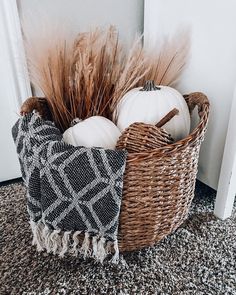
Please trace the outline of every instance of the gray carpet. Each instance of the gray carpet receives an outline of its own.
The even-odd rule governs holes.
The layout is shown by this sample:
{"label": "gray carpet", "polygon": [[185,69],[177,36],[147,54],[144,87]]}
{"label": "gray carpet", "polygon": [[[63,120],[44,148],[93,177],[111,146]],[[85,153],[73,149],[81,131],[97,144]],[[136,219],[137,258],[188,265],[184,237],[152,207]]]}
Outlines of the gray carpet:
{"label": "gray carpet", "polygon": [[223,222],[215,218],[212,213],[215,195],[213,191],[199,183],[197,185],[196,193],[188,220],[173,234],[166,238],[154,247],[137,252],[125,254],[124,258],[126,262],[118,266],[110,265],[106,263],[103,265],[97,264],[92,260],[82,261],[84,260],[72,257],[60,259],[50,254],[36,252],[35,248],[31,247],[31,236],[25,204],[25,190],[21,182],[0,187],[0,228],[1,232],[0,249],[0,294],[86,294],[169,294],[173,295],[188,294],[206,295],[217,294],[236,294],[236,211],[234,210],[233,217]]}

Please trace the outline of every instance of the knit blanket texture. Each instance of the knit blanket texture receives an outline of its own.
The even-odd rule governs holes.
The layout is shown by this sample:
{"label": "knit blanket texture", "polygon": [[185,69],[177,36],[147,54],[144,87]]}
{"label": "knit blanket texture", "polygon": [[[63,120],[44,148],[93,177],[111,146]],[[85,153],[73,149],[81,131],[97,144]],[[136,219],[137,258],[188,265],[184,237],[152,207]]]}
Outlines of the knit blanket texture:
{"label": "knit blanket texture", "polygon": [[117,236],[123,184],[123,178],[127,155],[125,151],[107,150],[100,148],[75,147],[65,143],[59,129],[55,127],[53,122],[44,120],[36,113],[30,113],[18,120],[12,129],[12,133],[19,159],[23,179],[27,189],[27,207],[30,218],[30,222],[33,234],[33,244],[37,246],[38,251],[46,250],[62,257],[69,252],[75,255],[81,254],[85,257],[92,257],[101,262],[109,255],[114,263],[119,262],[119,253]]}

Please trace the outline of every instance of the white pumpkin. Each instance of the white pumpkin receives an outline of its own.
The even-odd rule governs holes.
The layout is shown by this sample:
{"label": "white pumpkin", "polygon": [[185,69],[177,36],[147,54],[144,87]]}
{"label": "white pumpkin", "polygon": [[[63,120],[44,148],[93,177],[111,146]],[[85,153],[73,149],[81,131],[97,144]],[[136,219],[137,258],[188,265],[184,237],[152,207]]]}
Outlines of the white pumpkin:
{"label": "white pumpkin", "polygon": [[104,117],[100,116],[92,116],[82,121],[79,120],[76,124],[65,131],[63,135],[63,138],[65,142],[75,146],[94,147],[101,147],[107,149],[115,149],[116,144],[119,137],[121,133],[115,124],[111,121]]}
{"label": "white pumpkin", "polygon": [[190,133],[190,116],[188,107],[182,95],[176,90],[167,86],[155,86],[154,81],[147,81],[144,87],[135,88],[126,93],[120,101],[115,110],[113,120],[117,120],[117,125],[121,132],[130,125],[135,122],[141,122],[154,125],[171,110],[176,107],[180,113],[163,126],[163,127],[173,138],[176,141],[185,137]]}

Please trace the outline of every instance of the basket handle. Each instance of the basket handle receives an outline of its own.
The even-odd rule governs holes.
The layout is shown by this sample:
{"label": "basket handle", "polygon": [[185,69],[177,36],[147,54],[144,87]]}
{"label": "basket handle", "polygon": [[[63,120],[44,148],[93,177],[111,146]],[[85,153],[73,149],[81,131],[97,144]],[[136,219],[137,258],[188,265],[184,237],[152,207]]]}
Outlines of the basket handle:
{"label": "basket handle", "polygon": [[37,111],[42,118],[46,119],[50,119],[51,117],[50,109],[49,108],[46,98],[41,97],[37,97],[33,96],[34,97],[29,97],[29,98],[25,100],[21,106],[20,111],[20,115],[23,116],[33,111],[33,110]]}
{"label": "basket handle", "polygon": [[208,113],[209,109],[209,106],[210,104],[208,99],[206,95],[200,92],[195,92],[185,95],[184,96],[184,97],[188,105],[190,113],[191,114],[196,106],[198,107],[198,112],[200,119],[204,115],[207,110]]}

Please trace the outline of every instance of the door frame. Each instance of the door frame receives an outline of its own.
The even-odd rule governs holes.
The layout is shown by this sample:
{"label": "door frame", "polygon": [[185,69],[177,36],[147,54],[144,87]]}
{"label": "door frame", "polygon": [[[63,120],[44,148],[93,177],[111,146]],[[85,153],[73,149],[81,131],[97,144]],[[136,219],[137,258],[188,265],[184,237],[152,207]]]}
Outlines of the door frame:
{"label": "door frame", "polygon": [[235,121],[234,122],[236,111],[236,87],[235,89],[231,109],[228,127],[223,157],[220,174],[217,192],[215,204],[214,213],[217,217],[223,220],[231,216],[233,208],[234,201],[236,193],[236,135],[235,137],[236,132]]}
{"label": "door frame", "polygon": [[19,108],[22,103],[27,97],[32,96],[32,94],[27,66],[25,51],[24,47],[19,14],[16,0],[1,0],[0,3],[1,16],[0,20],[0,24],[3,30],[4,37],[8,51],[8,58],[4,61],[9,63],[9,73],[7,73],[11,78],[12,87],[14,91],[12,92],[15,94],[13,98],[14,100],[16,110],[19,110]]}
{"label": "door frame", "polygon": [[0,96],[0,101],[1,105],[0,112],[1,139],[0,168],[0,182],[20,177],[21,176],[19,164],[11,134],[11,129],[13,125],[19,117],[20,106],[27,97],[32,96],[26,59],[20,22],[16,0],[0,0],[0,38],[1,42],[0,51],[0,77],[1,81]]}

